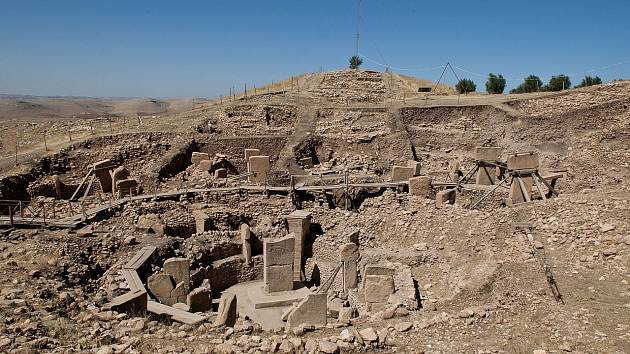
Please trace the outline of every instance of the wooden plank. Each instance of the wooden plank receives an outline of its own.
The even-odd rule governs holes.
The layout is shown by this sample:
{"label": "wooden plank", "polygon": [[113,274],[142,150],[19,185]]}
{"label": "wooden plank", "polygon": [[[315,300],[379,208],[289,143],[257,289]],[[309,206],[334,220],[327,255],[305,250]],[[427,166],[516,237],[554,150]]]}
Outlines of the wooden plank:
{"label": "wooden plank", "polygon": [[81,189],[90,175],[94,172],[94,168],[92,167],[88,172],[82,181],[73,194],[70,199],[71,201],[74,200]]}
{"label": "wooden plank", "polygon": [[136,270],[140,268],[152,255],[157,248],[154,246],[145,246],[139,251],[128,261],[124,267],[124,269],[129,269]]}
{"label": "wooden plank", "polygon": [[137,291],[141,290],[146,291],[146,290],[137,272],[133,269],[123,269],[121,272],[127,283],[131,291]]}
{"label": "wooden plank", "polygon": [[161,304],[154,301],[148,301],[147,306],[147,311],[160,315],[166,315],[171,317],[171,319],[186,324],[190,325],[194,325],[205,320],[205,317],[192,313],[174,308],[173,307]]}

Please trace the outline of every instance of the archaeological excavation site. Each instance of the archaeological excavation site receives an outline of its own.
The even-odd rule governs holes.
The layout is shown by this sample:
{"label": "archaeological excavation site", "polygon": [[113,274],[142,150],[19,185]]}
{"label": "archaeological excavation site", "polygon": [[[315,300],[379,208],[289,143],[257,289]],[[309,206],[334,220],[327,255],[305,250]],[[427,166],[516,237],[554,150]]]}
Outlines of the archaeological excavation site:
{"label": "archaeological excavation site", "polygon": [[3,135],[18,125],[24,138],[38,144],[43,127],[51,124],[72,141],[46,140],[46,151],[31,150],[29,160],[12,163],[13,145],[3,140],[0,188],[0,352],[111,353],[331,353],[359,352],[442,353],[495,353],[630,352],[630,82],[622,81],[571,90],[524,94],[459,96],[452,91],[421,93],[408,77],[386,72],[343,70],[309,74],[155,115],[133,115],[117,121],[78,119],[61,122],[0,121]]}

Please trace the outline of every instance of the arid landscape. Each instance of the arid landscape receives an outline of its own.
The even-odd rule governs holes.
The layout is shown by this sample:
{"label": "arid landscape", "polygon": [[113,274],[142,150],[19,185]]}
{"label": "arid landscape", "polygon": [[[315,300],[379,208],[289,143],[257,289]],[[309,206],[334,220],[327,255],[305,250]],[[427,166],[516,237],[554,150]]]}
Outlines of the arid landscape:
{"label": "arid landscape", "polygon": [[[115,99],[2,97],[0,105],[0,353],[347,353],[357,352],[438,353],[630,353],[630,80],[568,90],[507,95],[457,94],[453,88],[399,74],[356,69],[310,73],[220,99]],[[430,93],[417,92],[420,86],[433,87]]]}

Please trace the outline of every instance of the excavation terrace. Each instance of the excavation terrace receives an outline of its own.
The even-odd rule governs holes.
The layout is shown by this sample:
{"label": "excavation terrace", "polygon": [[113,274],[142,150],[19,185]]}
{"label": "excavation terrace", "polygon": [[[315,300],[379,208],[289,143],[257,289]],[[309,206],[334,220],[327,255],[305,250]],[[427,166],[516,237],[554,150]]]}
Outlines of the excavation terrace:
{"label": "excavation terrace", "polygon": [[306,75],[141,122],[130,132],[89,136],[15,169],[5,168],[0,183],[0,351],[8,352],[26,348],[56,352],[208,352],[231,353],[280,352],[336,353],[379,350],[401,352],[491,352],[630,351],[630,236],[629,231],[630,83],[620,82],[557,93],[499,96],[457,96],[447,92],[419,93],[409,77],[355,69]]}

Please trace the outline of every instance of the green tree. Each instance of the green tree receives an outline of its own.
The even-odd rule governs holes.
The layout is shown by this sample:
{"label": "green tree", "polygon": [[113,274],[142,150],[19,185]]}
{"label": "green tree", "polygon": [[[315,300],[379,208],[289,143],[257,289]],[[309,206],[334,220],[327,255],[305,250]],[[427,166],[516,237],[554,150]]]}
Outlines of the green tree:
{"label": "green tree", "polygon": [[472,80],[468,79],[461,79],[456,85],[456,89],[459,93],[463,94],[476,91],[476,85]]}
{"label": "green tree", "polygon": [[363,62],[361,58],[357,56],[352,56],[349,60],[349,64],[350,69],[358,69],[360,65],[362,65]]}
{"label": "green tree", "polygon": [[590,86],[603,84],[601,78],[597,76],[593,77],[589,76],[585,76],[581,83],[577,86],[576,85],[577,88],[581,87],[585,87]]}
{"label": "green tree", "polygon": [[528,75],[524,80],[524,82],[514,89],[509,92],[512,93],[528,93],[541,91],[540,90],[543,84],[539,77],[534,75]]}
{"label": "green tree", "polygon": [[506,81],[501,74],[497,75],[490,73],[488,79],[486,83],[486,91],[491,94],[501,94],[505,91]]}
{"label": "green tree", "polygon": [[569,89],[571,85],[571,82],[569,77],[563,74],[556,76],[552,76],[552,77],[549,82],[544,88],[545,91],[560,91],[565,89]]}

